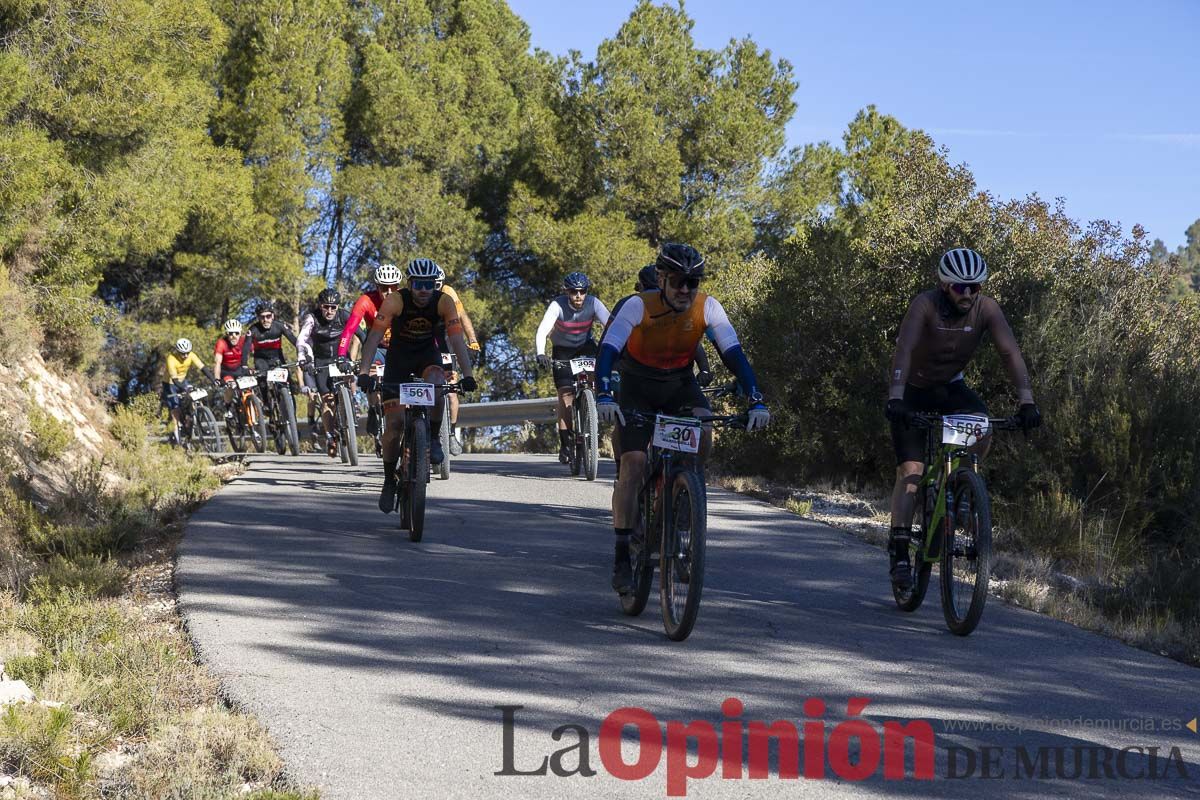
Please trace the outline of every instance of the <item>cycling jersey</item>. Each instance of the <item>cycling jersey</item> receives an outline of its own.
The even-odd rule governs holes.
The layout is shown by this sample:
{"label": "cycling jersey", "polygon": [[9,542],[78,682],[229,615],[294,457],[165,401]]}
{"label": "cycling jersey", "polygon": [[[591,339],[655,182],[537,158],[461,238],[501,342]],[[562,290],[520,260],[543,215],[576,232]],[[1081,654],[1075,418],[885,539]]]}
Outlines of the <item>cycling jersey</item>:
{"label": "cycling jersey", "polygon": [[[318,362],[329,362],[339,357],[340,341],[350,314],[340,308],[332,320],[326,321],[319,311],[305,314],[297,340],[297,351],[304,358],[308,358]],[[365,334],[356,328],[352,335],[365,339]]]}
{"label": "cycling jersey", "polygon": [[593,324],[596,320],[603,326],[609,321],[610,317],[608,310],[600,300],[591,294],[587,295],[581,307],[577,309],[572,306],[566,294],[557,297],[548,307],[538,328],[535,339],[536,351],[539,355],[545,355],[545,343],[547,335],[554,346],[566,349],[577,349],[592,339],[591,332]]}
{"label": "cycling jersey", "polygon": [[172,352],[166,356],[165,365],[165,377],[167,382],[177,382],[184,381],[192,367],[203,371],[205,365],[194,352],[190,352],[184,357],[180,357],[176,352]]}
{"label": "cycling jersey", "polygon": [[911,303],[901,325],[892,366],[889,398],[903,398],[906,384],[922,389],[946,384],[962,379],[962,372],[981,342],[985,333],[990,332],[1022,404],[1033,402],[1030,378],[1013,333],[997,303],[991,297],[979,296],[966,314],[959,314],[941,289],[934,289],[916,296]]}
{"label": "cycling jersey", "polygon": [[[373,324],[384,299],[382,293],[377,289],[365,293],[355,302],[345,323],[337,348],[337,357],[344,357],[348,354],[351,340],[355,337],[360,328],[360,323],[365,322],[367,329]],[[390,329],[385,332],[379,347],[385,349],[389,346],[391,333]]]}
{"label": "cycling jersey", "polygon": [[[709,359],[702,342],[698,342],[694,354],[694,360],[699,369],[704,372],[708,372],[710,368]],[[638,296],[638,292],[626,296],[617,301],[612,310],[609,320],[605,324],[602,333],[602,338],[607,332],[612,322],[618,315],[623,306],[632,298]],[[622,351],[623,356],[626,351]]]}
{"label": "cycling jersey", "polygon": [[242,352],[246,342],[246,336],[242,333],[235,343],[231,344],[226,336],[219,337],[214,349],[214,360],[219,361],[224,371],[237,369],[243,363]]}
{"label": "cycling jersey", "polygon": [[247,346],[243,347],[242,358],[242,365],[246,363],[250,355],[254,356],[256,362],[266,362],[283,363],[285,359],[282,348],[282,339],[285,338],[295,346],[296,338],[290,327],[276,318],[269,327],[264,327],[260,322],[256,321],[248,326],[246,330]]}

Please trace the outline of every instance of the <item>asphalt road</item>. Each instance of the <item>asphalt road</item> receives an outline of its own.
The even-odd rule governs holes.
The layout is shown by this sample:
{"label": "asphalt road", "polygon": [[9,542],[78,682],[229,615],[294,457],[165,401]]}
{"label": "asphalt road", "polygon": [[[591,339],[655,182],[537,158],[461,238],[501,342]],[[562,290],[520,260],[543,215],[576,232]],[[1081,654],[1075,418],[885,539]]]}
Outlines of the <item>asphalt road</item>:
{"label": "asphalt road", "polygon": [[[881,796],[1037,798],[1046,797],[1200,797],[1200,736],[1184,726],[1200,713],[1200,671],[991,599],[976,633],[958,638],[945,629],[935,582],[923,607],[911,616],[896,610],[889,593],[884,553],[842,533],[724,490],[710,489],[708,566],[701,614],[692,637],[679,644],[665,639],[655,593],[641,618],[624,617],[609,586],[611,461],[594,484],[572,477],[550,456],[476,456],[457,459],[451,481],[431,483],[424,541],[416,545],[374,506],[380,480],[378,461],[368,457],[357,470],[312,455],[299,459],[261,457],[191,518],[177,565],[178,588],[189,630],[233,700],[259,716],[278,742],[293,777],[332,798],[456,798],[663,797],[683,789],[690,797]],[[876,759],[885,723],[928,722],[909,728],[933,743],[933,779],[919,781],[910,743],[902,780],[890,779]],[[739,763],[763,763],[751,721],[791,721],[804,744],[767,750],[767,777],[750,779]],[[662,727],[640,745],[631,725],[622,742],[601,733],[605,718],[621,707],[643,708]],[[504,775],[507,749],[510,771],[536,771],[554,751],[568,750],[546,766],[566,772],[595,770],[595,776]],[[719,746],[704,724],[725,735],[712,777],[683,780],[686,765],[703,772]],[[857,728],[847,723],[850,698],[869,698]],[[644,767],[645,778],[621,780],[618,760]],[[825,777],[787,778],[793,754],[807,777],[824,767]],[[741,700],[742,715],[722,713],[727,697]],[[510,747],[500,706],[511,706]]]}

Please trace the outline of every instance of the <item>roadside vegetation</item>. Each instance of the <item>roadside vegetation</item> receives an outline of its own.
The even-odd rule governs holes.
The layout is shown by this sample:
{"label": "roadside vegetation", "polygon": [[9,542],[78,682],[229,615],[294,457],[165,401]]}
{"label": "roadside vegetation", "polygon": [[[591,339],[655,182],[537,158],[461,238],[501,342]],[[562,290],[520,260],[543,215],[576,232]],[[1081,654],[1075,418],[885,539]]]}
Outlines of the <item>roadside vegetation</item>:
{"label": "roadside vegetation", "polygon": [[[35,416],[30,416],[35,454],[44,470],[64,469],[70,492],[51,498],[36,496],[17,478],[0,488],[0,541],[5,583],[0,592],[0,661],[6,681],[23,681],[37,699],[0,708],[0,771],[29,797],[82,798],[308,798],[316,796],[289,789],[272,742],[253,718],[229,708],[221,699],[216,681],[200,666],[175,608],[172,580],[173,552],[188,512],[218,488],[222,479],[210,462],[148,441],[147,428],[155,406],[142,402],[114,411],[110,429],[113,438],[101,457],[73,457],[72,433],[52,457],[65,463],[47,463]],[[21,476],[19,441],[9,441],[0,451],[9,475]]]}

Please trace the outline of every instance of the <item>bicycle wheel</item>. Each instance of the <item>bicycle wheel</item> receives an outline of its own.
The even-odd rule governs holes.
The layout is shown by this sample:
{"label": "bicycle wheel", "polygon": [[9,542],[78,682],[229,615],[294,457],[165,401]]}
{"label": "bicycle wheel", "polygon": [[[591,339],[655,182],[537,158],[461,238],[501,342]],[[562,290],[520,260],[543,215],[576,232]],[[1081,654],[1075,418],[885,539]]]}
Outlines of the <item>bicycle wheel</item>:
{"label": "bicycle wheel", "polygon": [[242,416],[242,409],[239,407],[229,406],[233,416],[226,416],[226,433],[232,450],[237,453],[245,452],[247,441],[247,427]]}
{"label": "bicycle wheel", "polygon": [[670,483],[669,500],[671,507],[661,546],[661,563],[660,595],[664,626],[668,637],[676,642],[685,639],[691,632],[698,616],[704,576],[706,528],[706,498],[704,486],[698,474],[691,470],[685,469],[677,472]]}
{"label": "bicycle wheel", "polygon": [[349,462],[352,466],[358,466],[358,452],[356,427],[350,393],[347,386],[343,384],[339,387],[337,399],[337,418],[340,442],[342,447],[342,451],[347,455]]}
{"label": "bicycle wheel", "polygon": [[439,438],[444,458],[438,468],[438,472],[440,480],[448,480],[450,476],[450,460],[451,456],[450,447],[450,396],[447,392],[442,399],[442,422],[440,428]]}
{"label": "bicycle wheel", "polygon": [[954,474],[952,486],[954,503],[949,526],[952,533],[942,550],[941,571],[942,604],[945,620],[950,630],[956,635],[965,636],[971,633],[978,624],[986,603],[990,569],[991,549],[991,530],[990,503],[983,479],[971,469],[960,469]]}
{"label": "bicycle wheel", "polygon": [[406,444],[409,450],[408,459],[408,470],[405,477],[407,481],[407,497],[409,505],[409,541],[418,542],[422,539],[426,494],[426,486],[430,472],[429,465],[429,425],[426,417],[417,417],[411,424],[410,436]]}
{"label": "bicycle wheel", "polygon": [[932,563],[925,558],[924,538],[929,521],[932,515],[935,493],[930,487],[918,488],[924,501],[918,500],[915,511],[913,529],[910,535],[909,552],[909,563],[915,571],[915,580],[907,590],[902,591],[893,584],[892,589],[896,604],[902,611],[912,612],[919,608],[926,595],[930,579]]}
{"label": "bicycle wheel", "polygon": [[252,444],[256,452],[261,453],[265,451],[268,442],[266,419],[262,401],[257,394],[252,393],[248,396],[245,406],[246,411],[249,417],[248,422],[248,427]]}
{"label": "bicycle wheel", "polygon": [[630,593],[619,596],[623,613],[630,616],[639,616],[645,608],[652,586],[654,569],[651,537],[647,537],[647,526],[649,518],[649,509],[652,502],[643,496],[639,505],[639,515],[630,539],[630,556],[633,578],[633,588]]}
{"label": "bicycle wheel", "polygon": [[[299,439],[296,418],[294,401],[290,391],[287,387],[281,384],[278,397],[282,431],[285,443],[292,456],[299,456]],[[285,451],[281,450],[279,454],[283,455]]]}
{"label": "bicycle wheel", "polygon": [[598,418],[594,393],[589,388],[582,393],[579,415],[581,426],[578,430],[582,432],[583,438],[582,454],[583,466],[583,473],[586,480],[594,481],[597,475],[598,467]]}
{"label": "bicycle wheel", "polygon": [[196,415],[194,427],[195,433],[201,448],[208,453],[222,453],[224,449],[224,443],[219,431],[214,414],[207,406],[199,405],[196,409]]}
{"label": "bicycle wheel", "polygon": [[582,465],[582,449],[579,438],[580,424],[580,411],[579,397],[577,394],[572,404],[571,415],[570,445],[568,449],[568,465],[572,476],[580,476]]}

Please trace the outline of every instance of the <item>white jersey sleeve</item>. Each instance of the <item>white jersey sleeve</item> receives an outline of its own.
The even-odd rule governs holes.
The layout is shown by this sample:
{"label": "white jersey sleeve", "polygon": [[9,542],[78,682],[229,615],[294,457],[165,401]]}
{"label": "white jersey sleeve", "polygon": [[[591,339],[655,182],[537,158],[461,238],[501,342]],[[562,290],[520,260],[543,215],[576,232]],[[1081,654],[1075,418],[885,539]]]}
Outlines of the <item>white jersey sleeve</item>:
{"label": "white jersey sleeve", "polygon": [[553,329],[554,325],[557,320],[562,318],[562,309],[558,302],[551,302],[546,311],[535,335],[535,343],[537,355],[544,355],[546,339]]}

